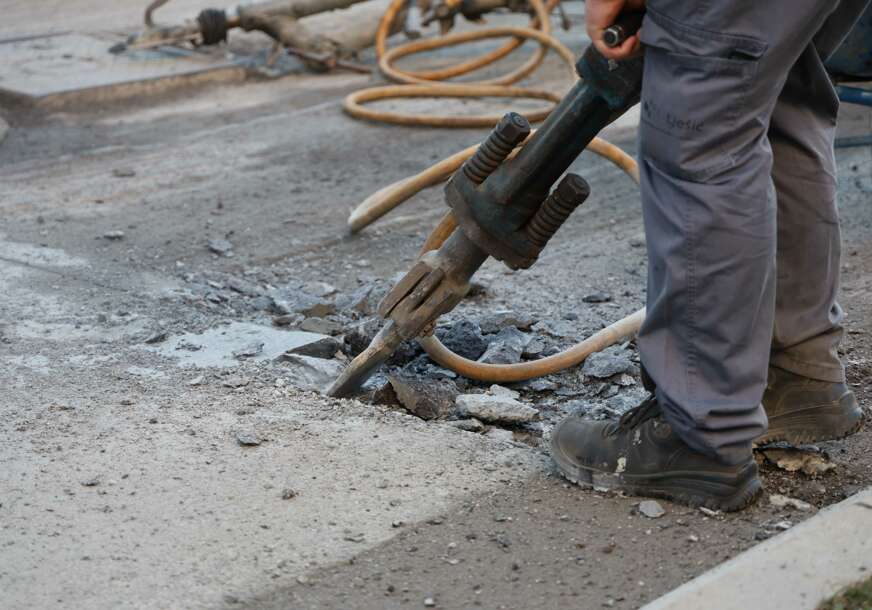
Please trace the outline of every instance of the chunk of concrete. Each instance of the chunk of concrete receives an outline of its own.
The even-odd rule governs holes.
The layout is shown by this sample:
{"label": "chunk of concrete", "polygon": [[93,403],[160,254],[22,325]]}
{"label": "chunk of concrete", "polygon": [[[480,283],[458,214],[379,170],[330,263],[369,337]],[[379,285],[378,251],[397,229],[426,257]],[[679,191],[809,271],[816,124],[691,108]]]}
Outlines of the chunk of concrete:
{"label": "chunk of concrete", "polygon": [[487,423],[517,424],[535,421],[539,418],[539,411],[509,396],[498,394],[464,394],[457,397],[456,404],[461,415],[465,417],[473,417]]}
{"label": "chunk of concrete", "polygon": [[453,412],[456,398],[459,392],[454,382],[447,380],[437,380],[397,375],[389,375],[388,377],[400,403],[407,411],[425,420],[444,419]]}
{"label": "chunk of concrete", "polygon": [[587,376],[602,379],[625,373],[634,373],[636,368],[630,357],[632,355],[629,351],[618,346],[614,346],[602,351],[592,354],[586,359],[582,368],[582,373]]}
{"label": "chunk of concrete", "polygon": [[483,355],[479,358],[478,362],[493,364],[511,364],[519,362],[523,353],[524,349],[530,341],[531,337],[514,327],[508,327],[501,330],[490,343]]}

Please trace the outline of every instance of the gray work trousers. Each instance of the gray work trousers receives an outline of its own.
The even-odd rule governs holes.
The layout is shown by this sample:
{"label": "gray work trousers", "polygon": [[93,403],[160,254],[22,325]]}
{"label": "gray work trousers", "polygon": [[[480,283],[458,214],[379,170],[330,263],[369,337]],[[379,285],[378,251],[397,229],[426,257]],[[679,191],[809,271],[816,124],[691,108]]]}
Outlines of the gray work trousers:
{"label": "gray work trousers", "polygon": [[761,403],[770,364],[807,377],[834,382],[844,381],[844,369],[837,354],[843,313],[836,301],[839,280],[840,239],[836,201],[836,172],[833,145],[838,99],[823,65],[864,9],[868,0],[649,0],[641,37],[646,47],[639,139],[642,201],[649,263],[646,319],[638,337],[642,364],[657,388],[656,395],[668,422],[691,448],[731,464],[748,458],[752,441],[767,429],[767,419]]}

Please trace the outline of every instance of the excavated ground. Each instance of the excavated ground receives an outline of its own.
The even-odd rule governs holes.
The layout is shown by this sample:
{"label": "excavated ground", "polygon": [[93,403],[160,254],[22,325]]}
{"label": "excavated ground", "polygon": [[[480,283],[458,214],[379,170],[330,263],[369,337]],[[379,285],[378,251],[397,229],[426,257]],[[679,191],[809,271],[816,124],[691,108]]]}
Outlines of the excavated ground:
{"label": "excavated ground", "polygon": [[[269,296],[276,289],[320,291],[331,304],[407,269],[421,241],[443,211],[440,190],[429,190],[361,235],[348,236],[344,219],[362,197],[481,139],[482,131],[399,128],[352,121],[340,109],[341,96],[371,82],[365,75],[292,76],[102,108],[43,114],[0,110],[12,126],[0,148],[0,371],[6,381],[0,408],[0,586],[9,607],[397,608],[402,607],[483,608],[636,607],[872,482],[872,430],[809,450],[835,466],[816,478],[763,463],[766,490],[811,503],[811,510],[774,507],[767,497],[740,515],[708,514],[663,502],[667,514],[654,520],[639,513],[636,499],[578,490],[555,476],[540,438],[567,411],[594,405],[598,416],[615,416],[639,391],[636,371],[601,380],[575,371],[551,377],[552,384],[520,386],[521,400],[541,410],[541,423],[482,435],[410,416],[400,405],[331,400],[302,389],[300,368],[254,354],[226,326],[244,321],[278,334]],[[645,264],[637,188],[606,161],[583,154],[574,169],[590,180],[594,194],[564,227],[533,270],[514,273],[490,261],[479,273],[480,289],[447,320],[480,322],[494,310],[513,309],[541,322],[528,332],[549,348],[563,346],[640,307],[644,301]],[[838,151],[844,235],[843,304],[849,313],[843,356],[864,408],[872,402],[872,155],[868,147]],[[446,376],[410,349],[392,370],[428,380]],[[191,344],[210,328],[240,352],[228,362],[211,361],[211,348]],[[846,108],[843,133],[856,134],[872,130],[869,111]],[[635,148],[633,128],[621,126],[606,135],[629,152]],[[131,1],[113,15],[112,27],[133,25],[137,11]],[[566,87],[559,67],[551,65],[537,78],[547,86]],[[335,313],[340,335],[367,315]],[[37,17],[20,1],[11,15],[20,21]],[[482,392],[485,387],[453,379],[460,392]],[[445,103],[417,102],[416,107],[442,111]]]}

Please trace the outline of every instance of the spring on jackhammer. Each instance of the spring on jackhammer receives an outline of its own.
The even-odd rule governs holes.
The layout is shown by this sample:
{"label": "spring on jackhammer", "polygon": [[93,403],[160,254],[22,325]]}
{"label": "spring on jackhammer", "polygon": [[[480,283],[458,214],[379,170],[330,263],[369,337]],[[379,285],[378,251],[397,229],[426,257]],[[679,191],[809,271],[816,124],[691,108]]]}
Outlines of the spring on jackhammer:
{"label": "spring on jackhammer", "polygon": [[474,155],[467,160],[463,166],[464,173],[474,184],[480,184],[503,162],[516,146],[522,142],[529,134],[531,129],[528,121],[522,116],[513,112],[505,115],[481,145]]}
{"label": "spring on jackhammer", "polygon": [[589,187],[585,180],[576,174],[567,174],[557,187],[547,198],[526,227],[526,233],[531,242],[542,249],[575,209],[586,200],[589,194]]}

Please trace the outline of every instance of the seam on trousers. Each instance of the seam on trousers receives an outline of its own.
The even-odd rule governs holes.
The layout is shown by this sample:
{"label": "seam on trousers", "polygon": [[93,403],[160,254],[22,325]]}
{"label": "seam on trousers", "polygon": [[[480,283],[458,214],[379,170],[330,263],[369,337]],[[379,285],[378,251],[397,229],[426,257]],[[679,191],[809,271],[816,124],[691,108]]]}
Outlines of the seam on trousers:
{"label": "seam on trousers", "polygon": [[695,399],[696,349],[696,312],[695,308],[696,298],[696,275],[695,271],[696,235],[693,229],[692,214],[691,209],[685,208],[683,216],[686,241],[686,257],[685,266],[687,270],[688,295],[687,312],[688,334],[685,350],[686,354],[686,371],[687,395],[690,400]]}

